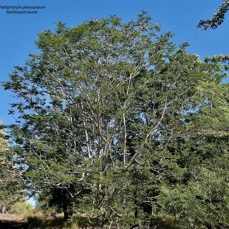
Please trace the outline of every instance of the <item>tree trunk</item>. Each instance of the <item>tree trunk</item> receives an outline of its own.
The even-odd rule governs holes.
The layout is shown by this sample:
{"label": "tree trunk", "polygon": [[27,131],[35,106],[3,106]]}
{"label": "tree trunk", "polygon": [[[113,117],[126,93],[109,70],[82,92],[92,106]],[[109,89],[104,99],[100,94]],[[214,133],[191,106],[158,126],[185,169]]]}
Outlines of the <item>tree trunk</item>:
{"label": "tree trunk", "polygon": [[66,221],[71,217],[73,213],[73,209],[72,208],[68,206],[69,207],[64,207],[64,221]]}

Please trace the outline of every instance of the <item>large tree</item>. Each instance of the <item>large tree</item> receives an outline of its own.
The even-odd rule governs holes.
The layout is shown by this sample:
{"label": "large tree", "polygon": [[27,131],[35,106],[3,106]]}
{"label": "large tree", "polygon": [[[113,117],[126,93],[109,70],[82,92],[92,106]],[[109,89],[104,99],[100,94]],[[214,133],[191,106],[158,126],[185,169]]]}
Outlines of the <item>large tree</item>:
{"label": "large tree", "polygon": [[[216,208],[212,192],[224,196],[216,200],[217,206],[222,214],[216,219],[224,226],[226,222],[227,206],[220,208],[220,203],[224,203],[228,196],[227,187],[222,186],[228,177],[227,170],[221,171],[217,166],[226,164],[228,146],[227,142],[228,134],[228,85],[221,85],[222,79],[226,74],[221,63],[209,59],[203,62],[195,55],[187,53],[185,43],[178,47],[170,41],[171,33],[162,34],[159,27],[143,12],[138,17],[137,21],[122,23],[120,18],[113,16],[107,19],[91,20],[70,29],[59,23],[55,32],[47,30],[39,34],[39,38],[36,43],[39,53],[35,54],[31,53],[26,65],[21,67],[17,66],[11,76],[11,82],[4,82],[4,87],[14,92],[18,99],[12,106],[18,113],[17,123],[12,130],[12,139],[15,143],[14,150],[29,188],[38,193],[40,202],[49,205],[54,205],[65,213],[66,220],[76,207],[82,211],[88,211],[99,220],[101,226],[106,223],[127,227],[132,224],[145,225],[153,224],[153,216],[159,217],[162,213],[179,221],[182,225],[207,225],[209,216],[206,212],[202,221],[196,219],[193,210],[197,206],[196,213],[201,213],[205,208],[203,202],[208,200]],[[177,199],[183,199],[187,193],[188,199],[184,205],[178,205]],[[220,185],[220,190],[212,190],[217,181]],[[205,180],[209,173],[215,180]],[[205,195],[206,187],[212,189]],[[197,205],[192,206],[192,200],[196,201]],[[223,174],[222,180],[217,180]]]}

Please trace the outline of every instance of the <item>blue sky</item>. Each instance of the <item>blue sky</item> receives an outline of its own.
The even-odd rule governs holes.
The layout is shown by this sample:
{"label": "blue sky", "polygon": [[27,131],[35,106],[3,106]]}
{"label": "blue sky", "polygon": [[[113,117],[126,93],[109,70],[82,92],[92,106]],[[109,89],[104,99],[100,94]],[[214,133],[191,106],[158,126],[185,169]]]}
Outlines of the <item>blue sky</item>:
{"label": "blue sky", "polygon": [[[87,20],[94,18],[103,18],[112,15],[116,15],[126,21],[131,19],[135,19],[140,10],[146,10],[153,20],[160,22],[163,32],[172,31],[175,35],[173,41],[178,44],[184,41],[189,41],[191,46],[188,49],[189,52],[198,54],[202,59],[207,56],[229,53],[228,36],[229,38],[229,16],[227,16],[225,22],[217,30],[202,31],[201,29],[197,29],[197,25],[200,19],[206,19],[210,18],[222,1],[218,0],[211,1],[207,0],[112,0],[20,0],[0,0],[0,6],[45,6],[46,9],[39,10],[37,14],[31,15],[23,15],[7,14],[5,9],[0,8],[0,81],[5,81],[9,80],[8,74],[12,71],[15,65],[23,66],[30,52],[37,52],[34,42],[37,38],[37,34],[46,29],[55,29],[54,23],[60,21],[66,24],[67,27],[73,27]],[[13,101],[12,95],[0,88],[0,118],[7,124],[13,123],[14,119],[8,115],[9,103]]]}

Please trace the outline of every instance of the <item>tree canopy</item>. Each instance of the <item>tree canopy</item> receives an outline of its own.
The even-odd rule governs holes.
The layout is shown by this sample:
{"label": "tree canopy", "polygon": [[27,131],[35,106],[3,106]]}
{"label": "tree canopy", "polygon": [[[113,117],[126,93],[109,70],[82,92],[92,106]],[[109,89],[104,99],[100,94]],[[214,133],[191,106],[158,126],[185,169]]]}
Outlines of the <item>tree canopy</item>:
{"label": "tree canopy", "polygon": [[[27,183],[27,189],[39,196],[39,204],[44,207],[54,206],[65,214],[65,220],[75,212],[92,217],[88,224],[95,222],[101,226],[106,225],[128,228],[162,225],[166,228],[194,228],[198,227],[217,228],[224,227],[229,224],[228,213],[228,165],[229,107],[228,84],[222,83],[222,79],[227,76],[223,63],[227,58],[211,58],[201,61],[199,57],[186,51],[187,42],[177,46],[171,41],[172,33],[161,33],[158,25],[152,22],[149,16],[143,11],[136,20],[123,23],[121,19],[115,16],[105,19],[87,21],[74,28],[68,28],[60,22],[54,32],[47,30],[39,34],[39,38],[36,42],[39,53],[30,53],[26,66],[16,66],[10,77],[10,81],[4,83],[4,88],[13,92],[19,100],[12,104],[11,114],[16,110],[17,120],[11,131],[11,139],[14,143],[13,150],[17,156],[14,160]],[[171,225],[165,223],[167,218]]]}

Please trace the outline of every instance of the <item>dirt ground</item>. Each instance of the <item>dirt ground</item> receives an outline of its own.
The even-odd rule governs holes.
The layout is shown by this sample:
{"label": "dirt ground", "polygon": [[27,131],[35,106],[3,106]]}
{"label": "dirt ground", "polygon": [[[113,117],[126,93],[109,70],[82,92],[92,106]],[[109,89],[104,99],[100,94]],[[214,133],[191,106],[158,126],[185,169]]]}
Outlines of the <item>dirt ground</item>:
{"label": "dirt ground", "polygon": [[13,228],[22,229],[27,229],[27,224],[23,216],[19,215],[9,214],[0,214],[0,229],[15,229]]}

